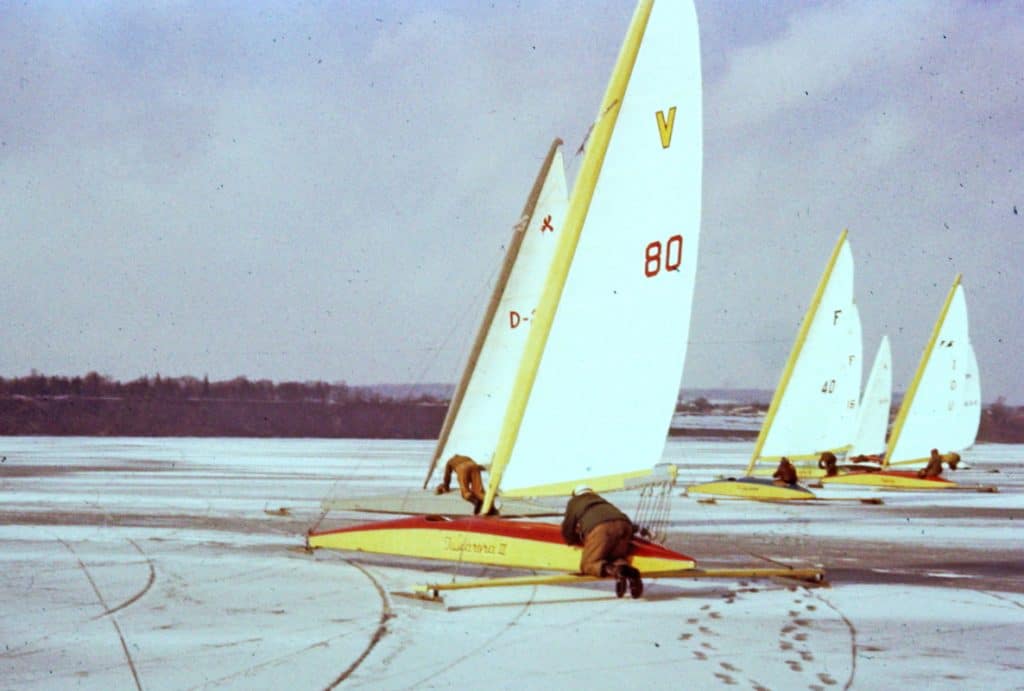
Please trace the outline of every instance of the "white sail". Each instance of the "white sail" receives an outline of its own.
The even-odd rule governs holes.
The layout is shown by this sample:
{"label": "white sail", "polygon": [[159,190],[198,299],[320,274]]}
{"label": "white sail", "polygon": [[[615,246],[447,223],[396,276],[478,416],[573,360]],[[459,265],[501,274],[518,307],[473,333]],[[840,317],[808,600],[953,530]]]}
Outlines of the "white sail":
{"label": "white sail", "polygon": [[450,422],[441,436],[432,464],[456,454],[467,455],[482,464],[490,464],[534,313],[543,289],[567,206],[567,189],[560,140],[555,141],[541,169],[520,223],[515,230],[506,261],[508,270],[499,282],[486,317],[484,337],[476,354],[471,356],[464,375],[464,392],[453,397]]}
{"label": "white sail", "polygon": [[930,449],[937,448],[942,453],[962,450],[973,443],[976,429],[968,435],[966,418],[974,412],[964,406],[965,377],[965,373],[976,367],[969,340],[967,311],[963,288],[958,274],[926,348],[914,378],[905,396],[890,439],[886,457],[886,464],[924,461],[929,457]]}
{"label": "white sail", "polygon": [[760,434],[748,471],[760,460],[776,460],[783,455],[793,459],[816,459],[823,450],[844,450],[852,439],[861,377],[862,344],[859,312],[854,301],[853,282],[854,267],[852,253],[844,230],[839,240],[802,324]]}
{"label": "white sail", "polygon": [[976,440],[981,418],[981,400],[980,377],[976,356],[972,344],[967,343],[967,351],[966,366],[964,370],[964,381],[963,398],[960,419],[963,425],[962,438],[959,444],[961,450],[972,446]]}
{"label": "white sail", "polygon": [[660,460],[679,389],[687,343],[699,243],[702,161],[702,107],[700,59],[696,13],[690,2],[640,2],[593,130],[570,203],[561,257],[556,259],[543,305],[549,332],[530,334],[538,339],[533,359],[525,358],[519,375],[525,405],[507,415],[506,442],[509,460],[498,469],[501,491],[506,494],[544,486],[536,494],[566,492],[554,484],[655,466]]}
{"label": "white sail", "polygon": [[841,364],[841,378],[836,381],[834,393],[841,403],[839,412],[831,420],[831,424],[826,436],[832,450],[832,440],[846,440],[839,448],[847,446],[856,427],[860,408],[860,384],[863,372],[862,324],[857,304],[853,303],[845,320],[846,328],[841,337],[840,353],[845,352],[845,367]]}
{"label": "white sail", "polygon": [[855,433],[848,455],[851,457],[859,455],[884,455],[886,436],[890,414],[892,390],[891,351],[888,336],[883,336],[880,343],[860,402]]}

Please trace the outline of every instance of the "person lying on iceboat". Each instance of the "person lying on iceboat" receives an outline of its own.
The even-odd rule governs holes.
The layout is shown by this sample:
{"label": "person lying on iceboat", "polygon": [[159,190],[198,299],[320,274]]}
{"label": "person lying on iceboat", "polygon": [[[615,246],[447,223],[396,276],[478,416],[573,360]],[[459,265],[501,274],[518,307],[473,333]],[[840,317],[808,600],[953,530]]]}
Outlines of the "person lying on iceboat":
{"label": "person lying on iceboat", "polygon": [[788,458],[783,456],[773,476],[773,483],[780,486],[795,485],[798,483],[798,475],[796,469]]}
{"label": "person lying on iceboat", "polygon": [[827,451],[822,454],[818,461],[818,469],[825,469],[825,477],[833,477],[838,474],[837,461],[837,457],[831,451]]}
{"label": "person lying on iceboat", "polygon": [[[462,498],[472,504],[474,508],[474,514],[479,514],[485,497],[485,486],[482,480],[482,471],[486,469],[467,456],[456,454],[446,462],[443,480],[435,489],[435,494],[443,494],[450,491],[452,473],[456,476]],[[497,508],[492,508],[488,515],[493,515],[497,513]]]}
{"label": "person lying on iceboat", "polygon": [[579,570],[581,574],[602,577],[612,576],[616,578],[615,590],[617,597],[622,597],[628,585],[632,598],[639,598],[643,591],[643,584],[638,570],[630,565],[626,559],[629,553],[634,527],[632,521],[619,509],[596,493],[589,486],[579,486],[574,491],[567,505],[564,519],[561,526],[561,533],[567,544],[583,546]]}
{"label": "person lying on iceboat", "polygon": [[961,458],[958,453],[952,452],[945,454],[939,454],[938,450],[933,448],[930,453],[930,458],[928,464],[917,473],[919,478],[939,477],[942,473],[942,468],[943,462],[946,462],[950,470],[956,470]]}

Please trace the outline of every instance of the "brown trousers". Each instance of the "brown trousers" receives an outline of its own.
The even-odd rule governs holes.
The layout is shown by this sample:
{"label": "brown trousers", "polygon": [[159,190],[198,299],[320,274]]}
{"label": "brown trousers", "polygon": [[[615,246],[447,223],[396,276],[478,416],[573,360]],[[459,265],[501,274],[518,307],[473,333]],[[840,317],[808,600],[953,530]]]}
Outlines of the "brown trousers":
{"label": "brown trousers", "polygon": [[457,464],[454,469],[459,485],[461,495],[464,500],[474,502],[474,500],[481,502],[484,500],[485,492],[482,481],[480,466],[474,463],[469,462]]}
{"label": "brown trousers", "polygon": [[585,536],[579,570],[582,574],[601,577],[610,574],[602,567],[629,563],[625,560],[629,552],[633,530],[632,523],[628,520],[619,519],[603,522],[598,524]]}

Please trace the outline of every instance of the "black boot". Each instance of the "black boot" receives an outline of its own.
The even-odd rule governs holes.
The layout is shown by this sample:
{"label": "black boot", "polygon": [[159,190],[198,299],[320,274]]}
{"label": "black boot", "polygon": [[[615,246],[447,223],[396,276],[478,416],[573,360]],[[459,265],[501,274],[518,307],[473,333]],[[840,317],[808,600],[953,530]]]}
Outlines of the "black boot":
{"label": "black boot", "polygon": [[604,564],[602,568],[602,575],[615,578],[615,593],[617,598],[622,598],[626,592],[628,580],[626,576],[618,565]]}
{"label": "black boot", "polygon": [[638,570],[631,566],[625,565],[619,568],[623,578],[628,580],[630,594],[633,599],[641,598],[644,586]]}

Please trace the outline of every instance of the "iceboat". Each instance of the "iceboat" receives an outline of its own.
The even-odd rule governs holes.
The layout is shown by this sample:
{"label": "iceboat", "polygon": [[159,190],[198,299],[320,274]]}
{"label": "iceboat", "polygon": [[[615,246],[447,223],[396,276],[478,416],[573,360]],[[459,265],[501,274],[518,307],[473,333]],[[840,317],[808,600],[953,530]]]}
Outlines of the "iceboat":
{"label": "iceboat", "polygon": [[[566,201],[560,152],[550,154],[526,209],[519,250],[511,251],[449,411],[423,487],[427,488],[435,464],[455,453],[468,455],[490,468],[483,514],[501,497],[501,516],[477,517],[424,514],[336,529],[309,531],[307,546],[533,569],[575,571],[581,549],[564,545],[558,525],[507,517],[510,499],[566,498],[579,483],[601,492],[673,483],[675,468],[659,465],[679,389],[686,352],[699,245],[702,161],[702,94],[696,14],[691,2],[643,0],[638,4],[590,135],[571,195]],[[636,536],[630,560],[645,574],[693,569],[694,559]]]}
{"label": "iceboat", "polygon": [[860,385],[862,349],[860,316],[854,299],[852,254],[845,229],[837,241],[802,322],[761,428],[744,477],[722,479],[687,487],[687,493],[764,500],[804,500],[816,498],[811,491],[800,485],[779,485],[761,474],[770,474],[783,456],[792,460],[802,478],[821,476],[816,464],[822,452],[831,451],[838,455],[846,452],[852,437]]}
{"label": "iceboat", "polygon": [[857,485],[893,489],[954,489],[959,485],[947,477],[919,478],[916,471],[893,466],[922,466],[928,461],[931,448],[938,448],[941,452],[962,451],[974,444],[981,415],[980,386],[976,356],[969,338],[967,305],[959,273],[955,278],[923,353],[913,379],[903,399],[887,444],[880,470],[853,473],[822,479],[828,485]]}

